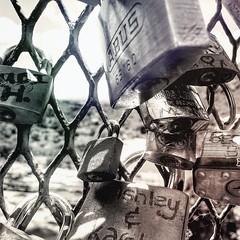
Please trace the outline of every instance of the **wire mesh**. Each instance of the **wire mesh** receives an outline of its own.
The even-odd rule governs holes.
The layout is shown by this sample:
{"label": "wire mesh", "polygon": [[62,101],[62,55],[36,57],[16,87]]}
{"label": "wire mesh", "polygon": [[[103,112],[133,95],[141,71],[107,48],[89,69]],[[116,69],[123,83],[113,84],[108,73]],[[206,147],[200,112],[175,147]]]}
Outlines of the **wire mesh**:
{"label": "wire mesh", "polygon": [[[62,110],[53,92],[52,92],[49,103],[62,128],[64,139],[62,148],[54,157],[45,170],[40,168],[30,148],[32,125],[25,124],[16,124],[17,130],[16,146],[7,157],[0,170],[0,207],[7,221],[19,229],[25,230],[40,207],[44,203],[50,211],[60,228],[58,239],[62,239],[69,233],[73,219],[79,211],[87,194],[89,186],[86,182],[83,186],[83,194],[79,196],[79,200],[72,206],[64,199],[57,195],[51,192],[50,185],[51,178],[54,173],[67,156],[71,158],[71,163],[77,171],[80,163],[80,159],[76,150],[75,141],[76,131],[92,107],[96,110],[106,128],[111,131],[111,123],[98,98],[98,85],[100,80],[104,74],[104,70],[102,66],[94,73],[88,68],[80,49],[81,43],[79,40],[80,33],[95,7],[87,4],[84,9],[79,15],[76,21],[72,21],[66,7],[68,3],[61,0],[54,0],[61,13],[68,28],[68,44],[61,55],[55,63],[51,63],[42,50],[35,47],[33,43],[34,29],[39,20],[52,0],[42,0],[38,2],[28,17],[25,16],[19,2],[15,0],[11,0],[12,5],[20,21],[22,29],[22,33],[20,41],[10,48],[6,50],[4,56],[1,60],[1,64],[11,66],[17,62],[21,54],[25,52],[29,53],[35,65],[40,72],[44,70],[55,79],[66,62],[70,57],[74,57],[84,74],[84,76],[88,83],[89,88],[88,96],[84,104],[78,106],[77,112],[73,120],[69,121]],[[188,239],[222,239],[222,234],[228,230],[224,224],[226,218],[237,221],[232,214],[232,210],[235,206],[229,205],[223,207],[210,200],[202,198],[195,199],[197,200],[193,204],[190,210],[189,221]],[[37,193],[26,199],[18,207],[22,212],[16,211],[10,213],[7,208],[4,193],[4,180],[7,174],[20,155],[25,159],[37,181],[38,189]],[[228,15],[223,5],[228,6],[228,1],[223,1],[219,0],[215,2],[216,9],[207,26],[208,32],[214,32],[215,28],[220,25],[224,34],[227,38],[231,47],[231,58],[233,63],[237,66],[237,60],[240,37],[234,35],[228,21],[232,17],[236,21],[237,12],[231,11],[238,8],[238,2],[234,6],[230,4],[230,16]],[[207,95],[209,106],[208,112],[212,114],[214,123],[213,124],[223,128],[228,124],[235,123],[235,128],[239,126],[240,119],[236,113],[236,105],[232,106],[234,99],[228,87],[224,85],[222,87],[228,98],[230,109],[229,119],[223,123],[220,116],[221,109],[216,108],[214,95],[216,89],[208,89],[208,95]],[[120,167],[121,174],[126,180],[130,180],[140,169],[144,163],[141,158],[129,176],[123,166]],[[125,110],[119,120],[120,126],[123,125],[132,112],[132,110]],[[203,224],[210,225],[211,231],[199,234],[193,232],[195,228],[199,233]],[[159,170],[166,183],[169,178],[169,172],[159,168]],[[236,234],[237,228],[232,232],[232,236],[228,236],[228,239],[239,239]],[[203,217],[210,216],[207,222]],[[195,227],[197,223],[199,227]],[[237,24],[239,25],[239,18]]]}

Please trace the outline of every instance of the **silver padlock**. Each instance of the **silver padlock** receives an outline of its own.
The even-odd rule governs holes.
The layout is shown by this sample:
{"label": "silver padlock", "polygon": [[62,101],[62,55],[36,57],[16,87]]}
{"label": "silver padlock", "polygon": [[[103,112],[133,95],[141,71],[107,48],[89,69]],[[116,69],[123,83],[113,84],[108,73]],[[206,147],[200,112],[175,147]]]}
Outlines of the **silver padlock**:
{"label": "silver padlock", "polygon": [[70,240],[111,239],[164,240],[185,240],[185,235],[188,218],[189,198],[186,194],[179,190],[149,185],[142,183],[113,180],[108,182],[100,183],[93,183],[90,188],[88,194],[78,215],[77,215]]}
{"label": "silver padlock", "polygon": [[161,91],[152,98],[147,101],[136,108],[141,118],[146,129],[152,131],[157,132],[170,133],[174,133],[191,130],[195,131],[195,132],[206,129],[209,123],[209,117],[205,108],[203,105],[199,95],[194,87],[187,86],[183,85],[179,86],[173,85]]}
{"label": "silver padlock", "polygon": [[237,130],[213,130],[206,133],[202,147],[202,152],[200,157],[198,158],[194,167],[193,175],[194,189],[195,193],[201,197],[213,199],[227,204],[240,205],[240,136],[240,132]]}
{"label": "silver padlock", "polygon": [[209,39],[203,19],[200,7],[198,1],[184,0],[150,0],[146,1],[142,0],[135,1],[114,0],[108,1],[104,0],[101,6],[99,17],[102,30],[102,43],[105,72],[109,88],[110,102],[112,107],[116,107],[133,108],[147,100],[172,83],[188,68],[198,59],[209,44]]}
{"label": "silver padlock", "polygon": [[240,29],[240,2],[238,0],[232,1],[234,0],[222,0],[222,2],[224,6],[232,17],[235,22]]}
{"label": "silver padlock", "polygon": [[[89,142],[86,146],[83,154],[81,159],[81,163],[79,167],[78,173],[77,177],[84,181],[95,182],[107,181],[112,180],[116,178],[120,162],[120,157],[123,145],[123,143],[118,137],[119,131],[119,127],[116,131],[118,132],[113,132],[113,135],[109,135],[108,137],[100,137],[102,131],[104,126],[99,129],[98,138]],[[116,130],[116,125],[115,128]]]}
{"label": "silver padlock", "polygon": [[146,148],[144,155],[144,159],[158,165],[162,165],[168,167],[187,170],[191,170],[196,160],[196,134],[192,131],[184,131],[180,133],[172,134],[160,133],[156,132],[148,131],[147,135]]}
{"label": "silver padlock", "polygon": [[238,70],[234,64],[230,59],[220,44],[217,39],[213,34],[209,34],[210,40],[210,45],[208,49],[204,53],[184,74],[179,77],[175,84],[183,84],[194,85],[205,86],[224,83],[231,81],[235,77],[238,72]]}

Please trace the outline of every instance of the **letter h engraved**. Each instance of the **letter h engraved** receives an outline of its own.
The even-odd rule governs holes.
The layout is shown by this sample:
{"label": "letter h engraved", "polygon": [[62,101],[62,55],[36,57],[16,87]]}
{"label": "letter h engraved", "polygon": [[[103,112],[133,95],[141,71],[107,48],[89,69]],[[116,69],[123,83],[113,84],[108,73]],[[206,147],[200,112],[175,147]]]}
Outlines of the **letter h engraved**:
{"label": "letter h engraved", "polygon": [[23,97],[25,89],[24,85],[20,85],[19,89],[16,92],[12,91],[11,92],[11,87],[9,86],[5,86],[5,88],[2,92],[1,99],[1,101],[7,101],[10,96],[12,96],[16,97],[16,102],[30,102],[30,99],[27,97]]}

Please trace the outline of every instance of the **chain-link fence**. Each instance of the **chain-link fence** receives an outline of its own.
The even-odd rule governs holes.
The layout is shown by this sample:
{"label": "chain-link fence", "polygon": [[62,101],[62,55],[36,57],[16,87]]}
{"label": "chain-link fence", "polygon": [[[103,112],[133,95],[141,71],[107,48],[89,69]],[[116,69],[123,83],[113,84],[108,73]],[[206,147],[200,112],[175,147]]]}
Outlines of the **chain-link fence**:
{"label": "chain-link fence", "polygon": [[[7,71],[12,72],[6,67],[15,65],[23,53],[28,52],[36,67],[39,75],[35,72],[31,72],[34,77],[40,76],[45,82],[46,73],[52,77],[53,83],[47,86],[49,97],[47,114],[54,120],[47,123],[44,119],[42,125],[52,125],[52,134],[57,131],[61,136],[60,144],[61,148],[52,158],[46,166],[42,167],[37,161],[31,149],[33,139],[40,136],[36,134],[37,128],[27,121],[23,124],[16,122],[16,128],[11,128],[9,135],[14,135],[13,140],[17,146],[9,153],[4,151],[4,146],[8,140],[0,143],[1,155],[5,160],[0,169],[1,188],[0,207],[8,225],[25,231],[32,220],[42,206],[49,209],[59,228],[59,233],[57,239],[66,239],[70,232],[74,221],[82,206],[89,190],[89,183],[79,181],[79,191],[75,193],[76,201],[70,203],[57,192],[52,191],[51,181],[57,169],[67,161],[69,165],[73,166],[76,177],[80,162],[76,139],[79,134],[78,130],[84,128],[84,120],[89,119],[98,127],[102,122],[108,131],[112,131],[113,122],[105,112],[98,96],[98,85],[105,72],[102,66],[96,72],[92,72],[87,66],[81,47],[81,42],[79,36],[86,23],[93,13],[95,7],[81,3],[83,9],[79,14],[76,21],[71,20],[67,9],[70,2],[59,0],[39,0],[27,18],[23,12],[20,1],[11,0],[11,5],[14,10],[22,28],[20,42],[15,41],[15,45],[7,49],[1,49],[4,53],[1,62],[7,74],[0,77],[8,81]],[[237,207],[216,202],[203,197],[197,197],[192,190],[192,185],[186,181],[184,190],[191,196],[191,204],[187,234],[188,239],[222,239],[240,239],[238,232],[238,220]],[[218,1],[211,3],[214,8],[211,12],[212,16],[207,25],[208,32],[214,33],[225,50],[230,55],[232,63],[237,67],[238,56],[239,38],[237,30],[240,25],[240,19],[239,15],[240,5],[237,1]],[[62,15],[67,27],[68,43],[59,58],[53,64],[46,56],[45,49],[38,48],[33,44],[34,30],[47,8],[53,1],[56,5],[58,13]],[[237,92],[239,86],[238,82],[239,72],[235,79],[227,85],[222,85],[222,90],[212,87],[207,87],[208,91],[205,95],[206,87],[199,87],[199,91],[209,107],[208,112],[212,118],[210,128],[217,126],[222,129],[226,126],[234,123],[237,129],[239,122],[236,106],[234,100],[239,98]],[[57,83],[55,79],[60,76],[62,69],[70,57],[74,58],[84,74],[80,77],[74,76],[79,82],[88,81],[88,95],[84,104],[76,103],[73,108],[70,103],[66,107],[70,112],[74,112],[70,121],[66,116],[53,91],[49,91],[53,84],[56,88]],[[22,164],[27,164],[31,169],[30,174],[35,176],[35,192],[19,202],[14,211],[9,211],[5,195],[7,189],[6,177],[18,160]],[[126,180],[130,180],[141,168],[145,162],[141,159],[141,155],[137,154],[128,161],[139,162],[129,174],[124,165],[120,163],[119,173]],[[24,102],[29,101],[28,96],[21,95],[20,88],[13,92],[5,92],[1,98],[2,100],[12,94],[19,93],[15,96],[19,98],[20,106],[24,106]],[[124,110],[118,118],[120,129],[128,124],[127,119],[133,114],[133,110]],[[221,104],[224,93],[227,97],[230,111],[229,117],[224,123],[220,114],[228,114],[227,110],[217,103],[219,97]],[[158,168],[163,178],[169,178],[169,171]],[[208,1],[200,1],[204,11],[208,12]],[[94,123],[89,115],[94,111],[98,116]],[[10,110],[3,120],[11,121],[12,116]],[[35,119],[30,113],[25,114],[22,118]],[[25,186],[21,185],[23,191],[29,191],[28,185],[26,181]],[[17,189],[20,177],[12,185]],[[47,146],[49,139],[48,132],[45,136]],[[12,123],[6,123],[0,132],[4,133],[4,127]],[[30,74],[24,71],[15,74]],[[103,239],[118,239],[109,237]],[[81,87],[78,92],[81,96]],[[18,115],[21,119],[21,110]],[[72,73],[68,73],[71,79]],[[223,3],[229,11],[224,8]],[[91,239],[100,239],[96,237]]]}

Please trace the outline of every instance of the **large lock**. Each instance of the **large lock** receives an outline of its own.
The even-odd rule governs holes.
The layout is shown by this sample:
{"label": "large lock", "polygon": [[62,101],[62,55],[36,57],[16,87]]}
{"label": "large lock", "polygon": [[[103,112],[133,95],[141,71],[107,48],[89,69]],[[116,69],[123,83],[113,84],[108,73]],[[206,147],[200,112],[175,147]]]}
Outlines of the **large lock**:
{"label": "large lock", "polygon": [[180,133],[172,134],[163,133],[148,131],[147,135],[146,148],[144,155],[144,159],[154,163],[154,164],[161,165],[168,167],[187,170],[191,170],[196,160],[196,134],[192,131],[184,131]]}
{"label": "large lock", "polygon": [[204,86],[223,83],[228,82],[234,78],[238,72],[238,70],[232,61],[231,61],[221,45],[220,44],[217,39],[213,34],[209,34],[210,39],[210,43],[209,47],[199,59],[182,75],[178,79],[174,84],[184,84]]}
{"label": "large lock", "polygon": [[184,131],[193,130],[194,132],[206,129],[209,123],[209,117],[207,113],[195,88],[193,87],[183,85],[179,86],[173,85],[161,91],[152,98],[147,101],[136,108],[141,118],[146,129],[152,131],[158,132],[173,133]]}
{"label": "large lock", "polygon": [[240,205],[240,139],[240,135],[239,131],[235,130],[214,130],[206,133],[203,144],[201,156],[197,160],[195,165],[193,174],[194,188],[195,193],[201,197],[208,198],[216,200],[221,201],[228,204]]}
{"label": "large lock", "polygon": [[146,1],[142,0],[135,1],[114,0],[108,1],[104,0],[101,6],[99,17],[102,30],[102,43],[105,72],[109,88],[110,101],[111,107],[116,107],[133,108],[147,100],[172,83],[188,68],[198,59],[209,44],[209,39],[203,19],[200,7],[198,1],[184,0],[150,0]]}
{"label": "large lock", "polygon": [[188,204],[189,198],[186,194],[178,190],[167,188],[147,185],[143,183],[137,183],[114,180],[109,182],[99,183],[93,183],[90,188],[88,195],[79,213],[76,217],[75,223],[73,227],[73,234],[70,240],[109,239],[126,239],[149,240],[181,240],[185,239],[185,233],[188,220]]}
{"label": "large lock", "polygon": [[222,2],[224,6],[232,17],[239,28],[240,28],[240,2],[238,1],[227,0],[223,0]]}
{"label": "large lock", "polygon": [[120,157],[123,145],[123,143],[118,137],[118,129],[116,133],[115,131],[116,136],[112,135],[107,137],[100,137],[103,128],[100,128],[98,138],[89,142],[86,146],[81,159],[81,163],[79,167],[78,173],[77,177],[85,181],[95,182],[108,181],[116,178],[120,162]]}

